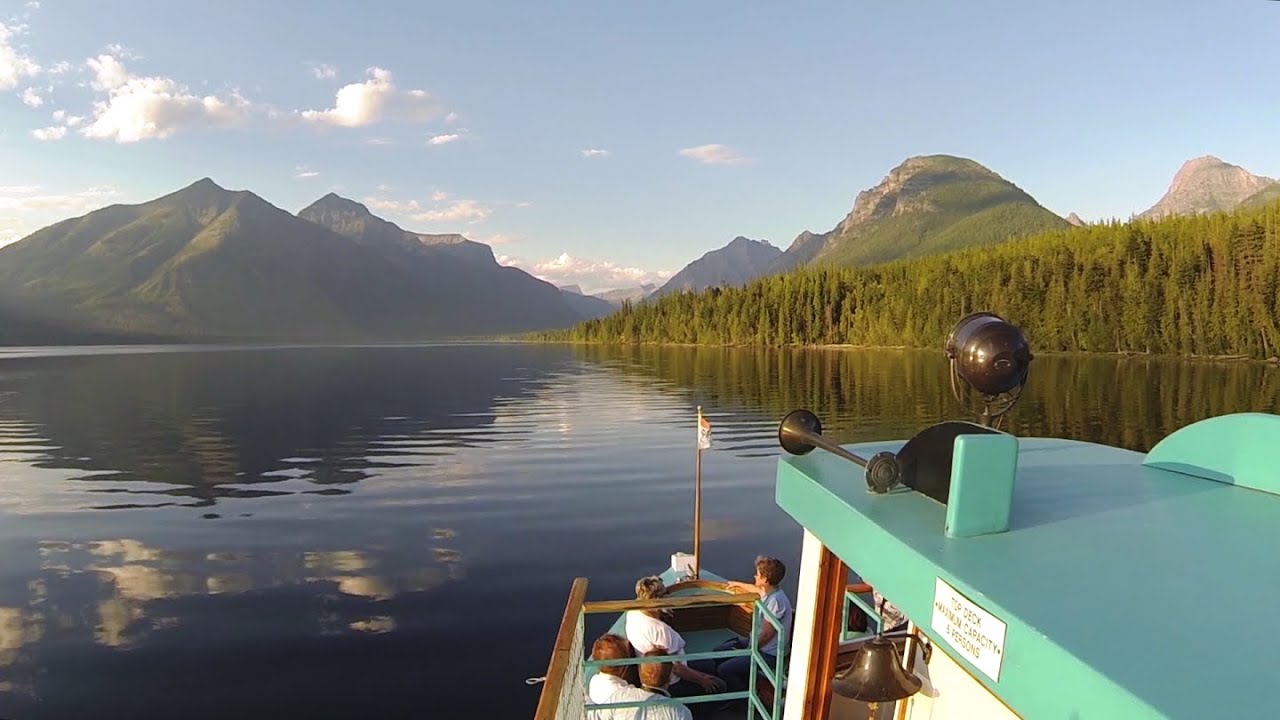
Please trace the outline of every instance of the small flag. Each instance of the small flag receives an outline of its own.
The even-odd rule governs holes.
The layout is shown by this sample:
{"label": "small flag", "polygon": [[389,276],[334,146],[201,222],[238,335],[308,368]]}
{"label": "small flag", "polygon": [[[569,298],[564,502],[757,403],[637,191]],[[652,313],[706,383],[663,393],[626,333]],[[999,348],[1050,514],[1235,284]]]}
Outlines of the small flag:
{"label": "small flag", "polygon": [[697,449],[702,450],[711,448],[711,425],[707,419],[699,414],[698,423]]}

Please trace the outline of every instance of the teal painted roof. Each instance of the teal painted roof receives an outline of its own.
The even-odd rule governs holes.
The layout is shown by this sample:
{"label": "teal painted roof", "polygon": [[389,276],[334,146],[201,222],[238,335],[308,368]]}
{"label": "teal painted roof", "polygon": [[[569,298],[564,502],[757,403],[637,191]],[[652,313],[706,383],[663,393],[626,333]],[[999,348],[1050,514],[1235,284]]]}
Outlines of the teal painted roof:
{"label": "teal painted roof", "polygon": [[[1015,711],[1027,718],[1272,717],[1280,713],[1270,692],[1280,661],[1280,554],[1273,546],[1280,529],[1280,496],[1231,482],[1229,476],[1210,479],[1143,465],[1144,454],[1101,445],[1055,439],[1020,438],[1008,531],[971,537],[947,537],[944,533],[945,505],[908,489],[875,496],[867,491],[860,467],[822,451],[778,461],[777,503],[883,594]],[[937,577],[1007,624],[999,681],[983,675],[930,627]],[[862,456],[900,449],[902,442],[847,445]],[[1280,434],[1273,434],[1266,455],[1280,449]]]}

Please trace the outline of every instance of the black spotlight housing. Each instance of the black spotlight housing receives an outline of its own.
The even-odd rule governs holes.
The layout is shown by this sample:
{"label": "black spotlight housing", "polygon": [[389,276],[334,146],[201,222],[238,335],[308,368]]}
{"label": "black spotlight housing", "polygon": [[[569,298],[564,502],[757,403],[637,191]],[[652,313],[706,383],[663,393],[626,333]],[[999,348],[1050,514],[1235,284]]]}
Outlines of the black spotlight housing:
{"label": "black spotlight housing", "polygon": [[994,313],[978,312],[962,318],[953,328],[946,341],[945,351],[951,365],[953,393],[961,403],[965,404],[956,385],[957,378],[965,385],[983,396],[984,406],[981,419],[986,424],[1008,412],[1016,402],[1027,381],[1030,363],[1033,358],[1029,343],[1021,330]]}

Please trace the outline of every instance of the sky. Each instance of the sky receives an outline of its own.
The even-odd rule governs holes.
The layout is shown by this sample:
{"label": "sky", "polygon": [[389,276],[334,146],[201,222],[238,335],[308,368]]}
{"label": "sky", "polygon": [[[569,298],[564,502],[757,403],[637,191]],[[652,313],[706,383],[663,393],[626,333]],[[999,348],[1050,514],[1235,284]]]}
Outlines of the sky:
{"label": "sky", "polygon": [[802,230],[828,231],[852,208],[853,198],[909,156],[944,153],[973,158],[1012,181],[1054,212],[1092,220],[1128,217],[1155,204],[1185,160],[1210,153],[1259,174],[1280,178],[1280,96],[1271,85],[1280,67],[1280,2],[1265,0],[1006,1],[853,3],[516,1],[380,2],[0,0],[0,245],[107,204],[143,202],[208,176],[225,188],[250,190],[293,213],[329,191],[357,200],[408,230],[461,233],[492,246],[501,259],[558,284],[579,283],[587,292],[659,281],[740,234],[785,248]]}

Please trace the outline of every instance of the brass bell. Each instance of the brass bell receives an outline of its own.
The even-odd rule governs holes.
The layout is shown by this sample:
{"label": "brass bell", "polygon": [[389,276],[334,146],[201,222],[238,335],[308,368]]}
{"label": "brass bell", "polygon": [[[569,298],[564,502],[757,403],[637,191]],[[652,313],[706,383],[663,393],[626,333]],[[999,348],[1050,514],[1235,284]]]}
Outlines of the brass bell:
{"label": "brass bell", "polygon": [[876,703],[894,701],[911,696],[920,690],[923,683],[918,677],[906,671],[893,641],[878,635],[862,645],[856,652],[851,667],[832,678],[832,690],[843,697],[867,703]]}

